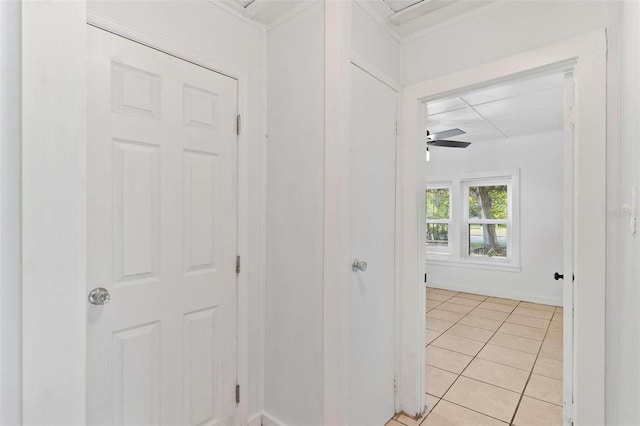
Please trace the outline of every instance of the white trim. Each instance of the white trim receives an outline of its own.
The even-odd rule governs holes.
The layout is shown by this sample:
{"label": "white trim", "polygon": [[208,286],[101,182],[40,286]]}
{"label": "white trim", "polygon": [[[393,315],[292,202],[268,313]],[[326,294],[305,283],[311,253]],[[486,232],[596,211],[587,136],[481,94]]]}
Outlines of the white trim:
{"label": "white trim", "polygon": [[314,5],[320,1],[318,0],[311,0],[307,1],[303,1],[292,7],[286,12],[282,14],[271,22],[267,23],[266,28],[267,32],[268,32],[287,22]]}
{"label": "white trim", "polygon": [[260,413],[253,415],[249,418],[247,422],[247,426],[263,426],[264,422],[263,421],[264,417],[263,413],[260,412]]}
{"label": "white trim", "polygon": [[355,0],[354,3],[358,6],[381,26],[385,29],[388,34],[398,42],[402,42],[403,38],[401,34],[393,27],[388,18],[384,19],[381,15],[381,11],[376,10],[374,4],[382,4],[390,11],[389,17],[393,16],[393,10],[389,8],[384,1],[380,0],[373,1],[361,0]]}
{"label": "white trim", "polygon": [[286,424],[270,414],[266,412],[264,412],[261,417],[262,419],[262,426],[287,426]]}
{"label": "white trim", "polygon": [[[451,256],[447,254],[429,253],[425,263],[426,266],[432,265],[437,266],[442,266],[458,268],[472,269],[489,270],[507,272],[521,272],[522,268],[520,265],[512,265],[508,263],[493,262],[487,261],[460,260],[446,259],[437,259],[436,256],[449,257]],[[478,287],[475,287],[475,292],[478,292]]]}
{"label": "white trim", "polygon": [[[485,291],[483,288],[482,295],[485,296],[489,296],[509,299],[556,306],[562,307],[563,303],[562,300],[543,298],[533,295],[522,294],[517,292],[500,290],[500,291],[491,290]],[[427,287],[455,291],[464,292],[466,293],[477,294],[478,288],[473,286],[455,283],[450,283],[443,285],[436,283],[429,282]]]}
{"label": "white trim", "polygon": [[[474,67],[414,84],[404,88],[403,150],[403,181],[407,196],[404,200],[404,238],[403,269],[404,273],[403,304],[405,336],[403,343],[403,371],[400,385],[403,390],[402,406],[405,412],[419,411],[424,404],[423,377],[419,367],[411,368],[424,362],[424,334],[411,338],[414,333],[406,324],[419,324],[424,318],[424,310],[416,309],[416,298],[423,295],[424,256],[420,246],[423,239],[415,226],[420,226],[416,216],[423,214],[421,189],[424,181],[422,164],[416,164],[415,157],[422,157],[422,136],[425,132],[423,100],[440,97],[474,87],[479,87],[519,76],[530,75],[561,66],[570,68],[575,64],[577,87],[575,196],[576,208],[575,222],[576,240],[574,257],[576,276],[576,291],[575,312],[579,320],[574,339],[576,350],[574,421],[578,424],[604,424],[604,392],[592,392],[605,389],[605,316],[604,309],[605,283],[606,201],[606,119],[606,30],[600,29],[595,31]],[[583,300],[581,296],[587,293],[589,297]],[[600,304],[593,303],[594,297]]]}
{"label": "white trim", "polygon": [[[249,113],[249,73],[245,68],[227,60],[222,60],[192,49],[184,44],[178,43],[159,34],[138,28],[133,25],[104,16],[95,11],[87,12],[87,24],[95,26],[187,61],[204,67],[216,72],[236,79],[238,83],[238,112],[242,117],[243,130],[238,137],[238,189],[238,232],[237,251],[245,259],[250,259],[249,213],[250,207],[250,191],[248,179],[250,157],[248,137],[253,118]],[[249,383],[248,363],[249,319],[249,272],[244,268],[237,278],[237,383],[245,390],[237,408],[237,417],[239,424],[247,424]],[[261,152],[261,163],[266,162],[266,152]],[[263,118],[260,123],[263,131],[267,124]],[[266,200],[262,200],[260,206],[264,206]],[[261,275],[262,288],[265,286]],[[264,209],[260,217],[267,213]]]}
{"label": "white trim", "polygon": [[351,103],[351,4],[347,2],[329,1],[324,3],[324,24],[325,38],[324,61],[324,188],[323,307],[323,424],[334,425],[349,425],[349,412],[348,402],[350,345],[349,340],[349,285],[351,277],[350,243],[351,149],[351,123],[350,119]]}
{"label": "white trim", "polygon": [[[208,2],[212,5],[221,9],[225,12],[230,14],[243,21],[262,31],[266,31],[266,25],[253,19],[255,13],[251,13],[248,9],[241,6],[240,4],[233,0],[221,0],[215,1],[209,0]],[[252,4],[259,3],[263,3],[261,2],[255,2]]]}
{"label": "white trim", "polygon": [[381,70],[363,57],[354,51],[352,51],[351,56],[351,63],[355,66],[359,68],[390,88],[397,93],[400,93],[402,91],[402,87],[401,83]]}

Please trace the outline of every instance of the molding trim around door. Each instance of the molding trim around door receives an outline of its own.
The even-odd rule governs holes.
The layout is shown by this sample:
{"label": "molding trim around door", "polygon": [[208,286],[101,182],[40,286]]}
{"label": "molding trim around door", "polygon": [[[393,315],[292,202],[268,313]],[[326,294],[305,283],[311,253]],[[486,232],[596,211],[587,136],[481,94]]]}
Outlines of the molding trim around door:
{"label": "molding trim around door", "polygon": [[[577,84],[576,142],[578,147],[575,166],[575,236],[574,267],[576,279],[575,315],[577,326],[574,336],[574,411],[569,413],[575,423],[605,424],[605,392],[589,392],[589,388],[603,390],[605,386],[605,316],[603,300],[605,295],[606,199],[606,158],[607,140],[606,93],[606,64],[607,44],[606,29],[602,28],[591,32],[460,71],[421,82],[405,87],[403,95],[402,168],[399,172],[404,187],[403,212],[403,259],[402,270],[404,281],[402,300],[403,308],[402,373],[400,377],[401,407],[405,412],[418,413],[424,409],[424,381],[422,373],[424,362],[424,291],[424,242],[419,231],[424,224],[424,196],[421,188],[424,182],[424,172],[421,137],[426,129],[421,119],[424,115],[424,101],[511,77],[574,64]],[[570,402],[565,409],[571,412]],[[589,293],[590,297],[580,296]]]}
{"label": "molding trim around door", "polygon": [[[249,70],[231,61],[209,55],[157,33],[143,29],[131,24],[116,20],[92,10],[87,10],[87,24],[112,33],[183,60],[237,80],[238,94],[238,113],[242,118],[242,128],[247,130],[251,126],[265,126],[258,117],[254,125],[249,113]],[[237,250],[243,259],[249,259],[251,250],[249,238],[250,221],[249,196],[250,191],[249,178],[250,153],[248,139],[249,131],[243,129],[238,136],[237,198],[238,202],[238,233]],[[254,267],[259,272],[251,274],[245,269],[237,277],[237,296],[238,300],[237,319],[237,381],[242,389],[249,389],[249,275],[260,275],[262,261],[255,258]],[[237,418],[239,424],[248,424],[248,398],[241,398],[238,405]],[[266,152],[261,152],[260,164],[264,164]],[[263,216],[264,210],[262,201],[259,207]],[[258,250],[261,254],[264,250]]]}

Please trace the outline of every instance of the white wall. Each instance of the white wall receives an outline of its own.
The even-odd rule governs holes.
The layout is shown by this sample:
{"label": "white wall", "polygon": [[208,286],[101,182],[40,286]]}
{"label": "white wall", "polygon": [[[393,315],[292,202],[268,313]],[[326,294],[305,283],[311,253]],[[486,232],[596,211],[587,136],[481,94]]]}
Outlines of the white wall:
{"label": "white wall", "polygon": [[[616,396],[612,403],[617,411],[616,425],[640,425],[640,369],[638,365],[638,355],[640,351],[640,315],[638,309],[640,301],[640,241],[639,234],[632,235],[629,229],[630,215],[619,209],[609,209],[610,214],[619,216],[619,284],[616,296],[618,303],[617,312],[611,312],[617,316],[617,329],[611,331],[607,344],[611,345],[618,341],[618,357],[611,361],[615,363],[617,382],[613,384]],[[640,114],[640,3],[633,1],[623,2],[622,12],[621,51],[621,74],[620,153],[619,157],[620,171],[620,203],[631,204],[631,187],[634,182],[636,197],[640,197],[640,174],[638,169],[640,165],[640,122],[638,118]]]}
{"label": "white wall", "polygon": [[0,303],[0,424],[21,424],[22,409],[21,394],[22,353],[21,282],[22,267],[21,258],[21,116],[21,1],[0,1],[0,64],[1,68],[0,87],[0,180],[1,184],[0,229]]}
{"label": "white wall", "polygon": [[265,338],[265,413],[289,425],[323,424],[323,297],[324,123],[324,5],[319,2],[268,32],[268,163],[267,276]]}
{"label": "white wall", "polygon": [[[521,268],[519,272],[479,269],[460,263],[447,265],[427,260],[426,265],[429,286],[548,304],[562,305],[562,281],[553,280],[553,273],[562,271],[563,207],[563,135],[561,131],[521,137],[475,143],[466,149],[431,148],[431,161],[427,163],[427,176],[436,181],[442,176],[464,177],[465,173],[520,168],[520,262]],[[458,212],[453,213],[453,220],[459,217]]]}
{"label": "white wall", "polygon": [[[619,111],[619,27],[621,2],[599,1],[537,1],[533,2],[504,2],[485,8],[483,13],[475,14],[452,24],[439,26],[413,38],[403,45],[403,77],[406,84],[426,80],[458,70],[462,70],[596,29],[606,28],[608,43],[607,81],[607,202],[610,210],[617,211],[624,198],[618,199],[619,188],[618,171],[619,160],[632,163],[633,159],[618,153]],[[607,217],[607,241],[606,328],[607,332],[606,365],[606,416],[608,424],[618,424],[617,382],[622,371],[638,371],[636,367],[622,354],[618,344],[617,329],[627,323],[627,318],[617,316],[618,305],[635,296],[629,289],[631,282],[618,284],[619,260],[628,268],[633,268],[618,256],[619,246],[619,230],[617,213]],[[632,178],[620,175],[620,181]],[[620,197],[625,197],[626,192],[620,191]],[[628,29],[633,33],[633,24]]]}

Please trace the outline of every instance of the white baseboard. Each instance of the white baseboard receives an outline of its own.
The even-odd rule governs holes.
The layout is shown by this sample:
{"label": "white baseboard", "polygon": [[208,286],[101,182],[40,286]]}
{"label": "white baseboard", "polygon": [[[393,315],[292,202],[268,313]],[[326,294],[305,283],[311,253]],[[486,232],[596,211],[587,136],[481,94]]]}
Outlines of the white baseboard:
{"label": "white baseboard", "polygon": [[[537,297],[516,292],[492,291],[493,290],[486,291],[486,289],[482,289],[482,295],[523,301],[556,306],[563,306],[563,302],[561,298],[560,300]],[[454,291],[465,292],[467,293],[478,294],[478,287],[453,284],[443,285],[431,282],[428,283],[428,287]]]}
{"label": "white baseboard", "polygon": [[265,426],[287,426],[285,423],[277,419],[271,415],[263,411],[262,416],[262,425]]}
{"label": "white baseboard", "polygon": [[247,426],[262,426],[263,424],[263,416],[262,412],[257,414],[253,414],[255,415],[249,417],[248,421]]}

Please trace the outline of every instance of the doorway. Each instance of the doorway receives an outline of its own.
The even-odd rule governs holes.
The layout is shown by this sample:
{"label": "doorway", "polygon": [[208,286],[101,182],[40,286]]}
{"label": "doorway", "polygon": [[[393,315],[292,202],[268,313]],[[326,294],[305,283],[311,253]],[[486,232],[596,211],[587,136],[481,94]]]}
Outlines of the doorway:
{"label": "doorway", "polygon": [[88,144],[88,257],[87,358],[87,422],[91,424],[198,424],[218,421],[222,424],[236,423],[236,356],[237,151],[236,143],[237,81],[89,25]]}
{"label": "doorway", "polygon": [[[564,130],[572,127],[564,111],[572,108],[574,82],[571,72],[545,72],[541,74],[511,80],[427,102],[427,128],[426,197],[427,345],[427,399],[439,407],[430,417],[471,409],[500,421],[522,423],[531,418],[546,418],[549,424],[562,424],[562,322],[563,286],[553,275],[562,270],[564,253],[572,253],[572,247],[563,247],[563,207],[573,194],[563,192],[564,146],[573,144],[572,135]],[[483,388],[476,400],[469,393]],[[566,352],[572,354],[570,344]]]}

